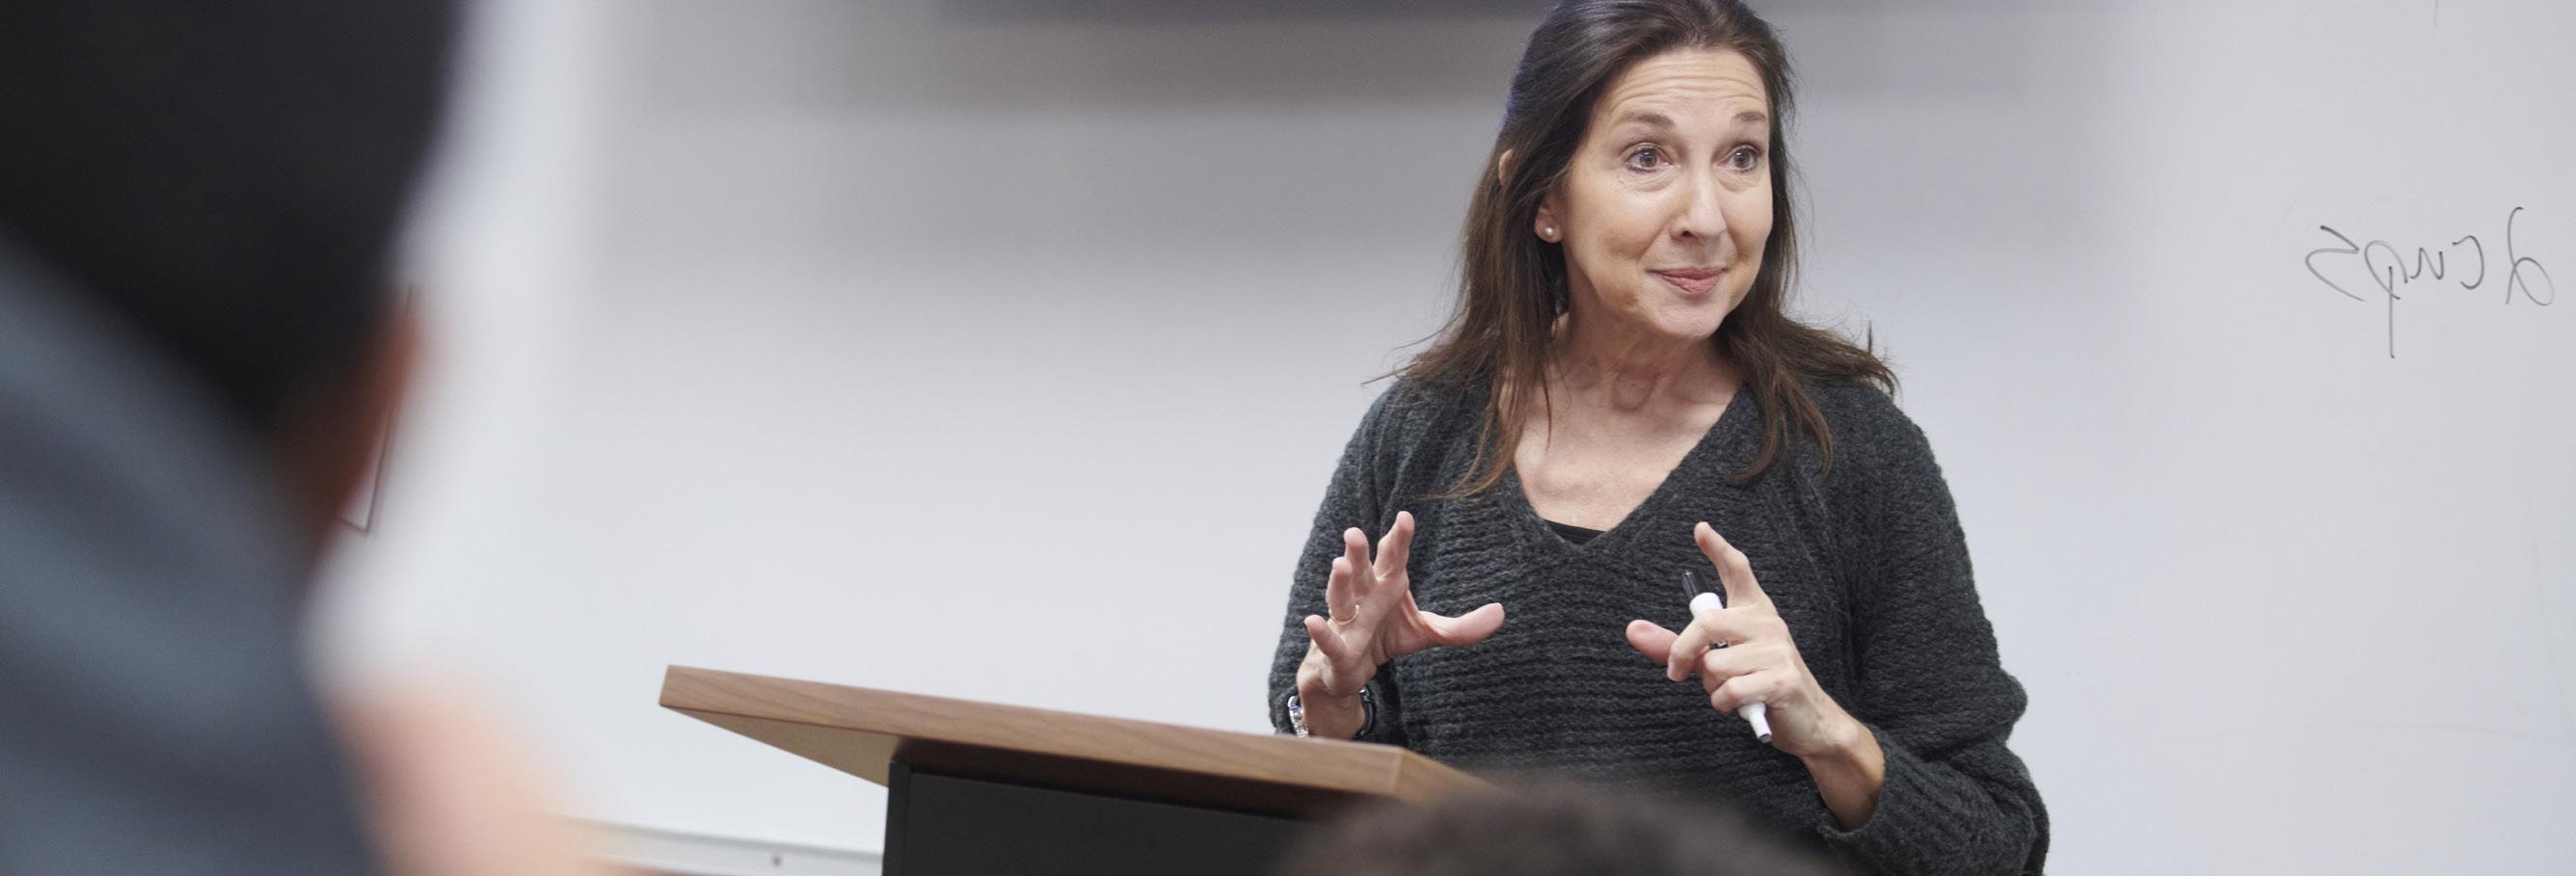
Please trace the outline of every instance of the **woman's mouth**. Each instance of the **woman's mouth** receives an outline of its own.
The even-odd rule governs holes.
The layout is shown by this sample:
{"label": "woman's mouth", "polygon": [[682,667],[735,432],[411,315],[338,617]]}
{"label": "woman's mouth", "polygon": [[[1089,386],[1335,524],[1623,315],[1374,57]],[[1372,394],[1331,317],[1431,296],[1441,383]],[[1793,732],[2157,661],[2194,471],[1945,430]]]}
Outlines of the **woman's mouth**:
{"label": "woman's mouth", "polygon": [[1692,267],[1654,270],[1650,272],[1687,296],[1698,297],[1707,295],[1717,284],[1724,273],[1724,269],[1715,267]]}

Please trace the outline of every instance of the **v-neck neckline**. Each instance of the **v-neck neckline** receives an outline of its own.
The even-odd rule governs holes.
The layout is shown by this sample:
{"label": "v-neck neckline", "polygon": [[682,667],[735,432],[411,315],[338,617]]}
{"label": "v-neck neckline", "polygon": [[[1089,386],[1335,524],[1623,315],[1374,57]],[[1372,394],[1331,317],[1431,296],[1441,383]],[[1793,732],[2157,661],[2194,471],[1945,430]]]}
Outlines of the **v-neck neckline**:
{"label": "v-neck neckline", "polygon": [[1530,502],[1519,477],[1517,464],[1506,468],[1498,487],[1516,526],[1536,544],[1576,554],[1602,554],[1633,538],[1640,519],[1655,516],[1662,506],[1670,504],[1686,473],[1705,466],[1708,457],[1722,452],[1722,447],[1748,416],[1752,397],[1748,389],[1740,385],[1720,415],[1648,495],[1616,523],[1581,543],[1570,541],[1551,527]]}

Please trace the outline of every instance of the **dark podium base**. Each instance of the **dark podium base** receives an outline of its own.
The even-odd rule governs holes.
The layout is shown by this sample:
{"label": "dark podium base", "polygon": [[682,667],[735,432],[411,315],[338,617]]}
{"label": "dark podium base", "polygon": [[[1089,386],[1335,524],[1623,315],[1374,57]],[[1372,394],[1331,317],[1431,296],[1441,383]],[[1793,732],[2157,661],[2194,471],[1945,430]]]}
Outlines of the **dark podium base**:
{"label": "dark podium base", "polygon": [[891,763],[884,876],[942,876],[946,874],[1187,874],[1267,872],[1306,824],[1286,818],[944,775]]}

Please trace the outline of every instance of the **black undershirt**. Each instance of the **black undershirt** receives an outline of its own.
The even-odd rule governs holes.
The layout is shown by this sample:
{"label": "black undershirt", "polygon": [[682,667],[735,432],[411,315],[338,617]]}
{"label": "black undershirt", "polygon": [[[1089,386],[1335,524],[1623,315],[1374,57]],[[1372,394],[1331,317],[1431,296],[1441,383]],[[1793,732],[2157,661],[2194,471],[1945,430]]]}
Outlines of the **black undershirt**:
{"label": "black undershirt", "polygon": [[1604,530],[1596,530],[1548,520],[1547,525],[1568,542],[1577,545],[1584,544],[1594,537],[1601,535]]}

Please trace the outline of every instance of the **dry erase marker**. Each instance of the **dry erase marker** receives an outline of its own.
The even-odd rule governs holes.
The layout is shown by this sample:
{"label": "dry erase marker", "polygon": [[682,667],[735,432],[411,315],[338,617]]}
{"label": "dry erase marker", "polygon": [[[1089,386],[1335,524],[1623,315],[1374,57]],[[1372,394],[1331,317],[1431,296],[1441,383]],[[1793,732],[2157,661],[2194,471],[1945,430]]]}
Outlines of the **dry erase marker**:
{"label": "dry erase marker", "polygon": [[[1694,617],[1703,613],[1721,610],[1725,607],[1723,594],[1702,589],[1695,571],[1686,569],[1683,573],[1683,585],[1690,601],[1689,610]],[[1768,744],[1772,738],[1772,732],[1767,720],[1767,704],[1753,701],[1740,707],[1736,713],[1749,723],[1758,741]],[[1727,643],[1719,642],[1710,647],[1725,648]]]}

